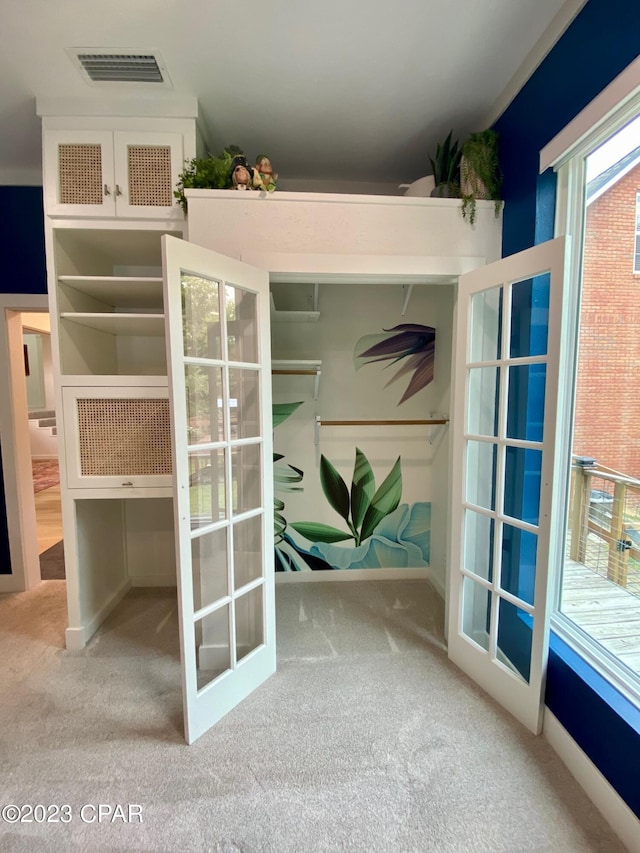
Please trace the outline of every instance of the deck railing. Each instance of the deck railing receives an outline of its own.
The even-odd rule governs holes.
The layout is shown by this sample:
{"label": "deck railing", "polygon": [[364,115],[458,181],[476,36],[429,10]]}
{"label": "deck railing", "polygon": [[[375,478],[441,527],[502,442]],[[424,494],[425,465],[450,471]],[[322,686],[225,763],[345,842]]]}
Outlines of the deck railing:
{"label": "deck railing", "polygon": [[[615,583],[640,595],[640,480],[632,478],[583,457],[574,457],[572,463],[569,552],[570,559],[594,569]],[[606,560],[606,571],[602,569]]]}

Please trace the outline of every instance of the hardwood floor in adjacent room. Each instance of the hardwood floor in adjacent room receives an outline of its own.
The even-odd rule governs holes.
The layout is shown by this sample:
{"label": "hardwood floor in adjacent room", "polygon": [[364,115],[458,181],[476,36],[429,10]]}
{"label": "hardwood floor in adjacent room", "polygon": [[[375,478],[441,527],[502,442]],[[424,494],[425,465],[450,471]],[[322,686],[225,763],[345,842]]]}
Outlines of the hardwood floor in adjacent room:
{"label": "hardwood floor in adjacent room", "polygon": [[35,497],[38,543],[38,553],[41,554],[53,545],[60,541],[63,537],[61,503],[60,486],[56,485],[36,493]]}

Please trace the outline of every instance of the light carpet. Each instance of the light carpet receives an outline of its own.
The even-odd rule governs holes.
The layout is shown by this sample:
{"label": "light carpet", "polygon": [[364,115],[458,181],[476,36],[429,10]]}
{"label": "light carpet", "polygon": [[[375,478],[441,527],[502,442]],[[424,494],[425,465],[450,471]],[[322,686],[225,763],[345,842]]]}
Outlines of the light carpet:
{"label": "light carpet", "polygon": [[[0,848],[4,851],[214,851],[218,853],[285,853],[348,851],[375,853],[620,853],[622,846],[544,739],[531,736],[448,662],[444,647],[442,602],[424,582],[326,583],[287,585],[277,587],[279,672],[191,747],[183,743],[175,591],[161,590],[132,591],[83,652],[64,651],[65,582],[48,580],[29,593],[0,597],[0,803],[69,804],[73,818],[67,824],[0,824]],[[80,808],[100,804],[140,804],[142,823],[82,822]]]}

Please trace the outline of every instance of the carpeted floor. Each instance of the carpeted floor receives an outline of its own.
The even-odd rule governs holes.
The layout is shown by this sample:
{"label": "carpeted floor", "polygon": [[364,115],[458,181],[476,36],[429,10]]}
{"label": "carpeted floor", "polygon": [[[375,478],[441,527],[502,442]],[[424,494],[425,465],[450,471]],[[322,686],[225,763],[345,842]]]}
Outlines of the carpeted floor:
{"label": "carpeted floor", "polygon": [[65,580],[64,546],[62,540],[49,548],[39,556],[41,576],[42,580]]}
{"label": "carpeted floor", "polygon": [[34,489],[34,494],[58,484],[60,480],[59,473],[59,465],[57,459],[44,459],[40,460],[34,459],[32,462],[32,473]]}
{"label": "carpeted floor", "polygon": [[[588,853],[621,853],[623,848],[543,737],[532,737],[447,661],[444,647],[442,603],[426,583],[406,582],[286,584],[277,588],[278,672],[190,748],[183,741],[175,590],[133,590],[80,654],[64,651],[65,583],[50,581],[29,592],[0,598],[0,804],[69,804],[70,823],[0,823],[0,848],[4,851],[66,851],[256,853]],[[80,808],[84,806],[139,804],[143,822],[82,821]]]}

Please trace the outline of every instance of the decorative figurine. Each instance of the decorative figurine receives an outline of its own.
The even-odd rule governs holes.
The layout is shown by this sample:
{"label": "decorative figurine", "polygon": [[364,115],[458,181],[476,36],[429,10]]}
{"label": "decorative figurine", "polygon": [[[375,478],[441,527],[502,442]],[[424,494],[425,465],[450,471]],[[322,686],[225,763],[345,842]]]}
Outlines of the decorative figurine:
{"label": "decorative figurine", "polygon": [[256,160],[256,171],[261,180],[262,188],[270,192],[275,191],[278,174],[273,172],[272,166],[269,158],[265,155],[259,155]]}
{"label": "decorative figurine", "polygon": [[231,168],[231,183],[233,188],[239,190],[244,190],[265,189],[262,183],[260,176],[255,168],[249,165],[247,158],[243,155],[238,155],[233,158]]}
{"label": "decorative figurine", "polygon": [[232,185],[235,190],[249,190],[253,188],[250,174],[246,166],[239,164],[233,169],[232,176]]}

